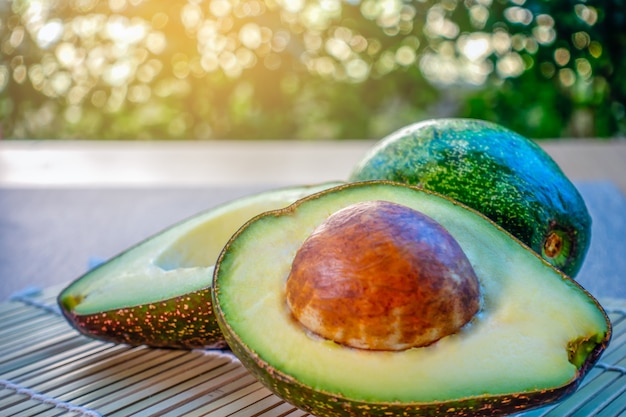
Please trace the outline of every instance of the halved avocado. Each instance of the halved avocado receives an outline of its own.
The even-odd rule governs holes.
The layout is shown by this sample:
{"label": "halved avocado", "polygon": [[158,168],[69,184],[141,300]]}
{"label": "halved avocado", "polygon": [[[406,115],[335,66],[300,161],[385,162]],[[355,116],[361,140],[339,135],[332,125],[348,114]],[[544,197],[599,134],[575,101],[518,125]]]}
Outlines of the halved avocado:
{"label": "halved avocado", "polygon": [[348,180],[357,181],[382,179],[416,185],[446,195],[479,211],[500,225],[569,276],[575,277],[582,265],[590,244],[591,219],[582,196],[556,163],[537,143],[497,124],[480,120],[456,118],[444,118],[422,121],[397,130],[379,141],[354,168]]}
{"label": "halved avocado", "polygon": [[[611,323],[599,303],[579,285],[484,215],[442,195],[400,183],[373,181],[341,185],[304,198],[286,208],[262,214],[249,221],[228,241],[215,266],[213,294],[216,317],[229,345],[245,366],[276,395],[316,416],[431,415],[494,415],[512,413],[556,401],[573,392],[607,346],[611,335]],[[403,306],[394,305],[396,288],[406,296],[406,274],[418,278],[431,274],[424,286],[409,291],[438,294],[437,277],[444,263],[445,287],[455,282],[469,282],[469,291],[453,290],[470,297],[464,308],[473,316],[454,332],[421,344],[398,348],[375,344],[356,345],[342,339],[342,328],[366,330],[370,319],[388,318],[390,340],[398,340],[398,318],[422,323],[430,318],[413,315]],[[298,289],[308,300],[290,300],[291,280],[313,267],[313,290]],[[413,274],[389,259],[390,243],[396,260],[417,256],[417,261],[408,261],[418,272]],[[352,273],[374,280],[375,291],[367,285],[357,291],[351,281]],[[442,301],[436,297],[408,294],[409,303],[427,305]],[[294,305],[313,306],[312,325],[305,324]],[[343,310],[343,303],[367,307],[353,309],[362,323],[334,310]],[[478,293],[473,288],[463,258],[469,262],[479,284]],[[373,201],[392,206],[393,219],[387,210],[369,209]],[[446,313],[457,301],[449,298],[437,309]],[[411,231],[397,243],[395,236],[403,230]],[[327,243],[316,247],[315,240],[322,235]],[[436,243],[438,233],[449,234],[441,243]],[[421,264],[415,251],[426,250]],[[437,226],[446,230],[427,237]],[[426,227],[425,238],[413,237]],[[388,278],[401,270],[399,281]],[[332,329],[326,336],[317,327]],[[388,224],[391,232],[387,234],[381,224]],[[370,268],[376,270],[379,277],[369,275]],[[384,236],[379,243],[369,236]],[[421,226],[431,219],[436,225]],[[480,298],[475,312],[475,296]],[[465,255],[455,252],[458,245]],[[338,244],[331,243],[348,235]],[[300,257],[306,260],[302,269]]]}
{"label": "halved avocado", "polygon": [[58,295],[58,304],[70,324],[85,335],[110,342],[173,348],[218,348],[226,346],[214,316],[211,298],[211,289],[213,266],[221,250],[232,234],[249,219],[262,212],[287,206],[300,198],[337,184],[326,183],[317,185],[291,187],[267,191],[237,199],[193,216],[143,241],[75,280]]}

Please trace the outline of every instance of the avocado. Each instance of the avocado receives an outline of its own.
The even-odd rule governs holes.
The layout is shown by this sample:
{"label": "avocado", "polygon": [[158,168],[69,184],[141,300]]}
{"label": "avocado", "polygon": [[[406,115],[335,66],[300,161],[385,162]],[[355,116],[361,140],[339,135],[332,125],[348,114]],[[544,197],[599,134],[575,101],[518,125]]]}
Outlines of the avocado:
{"label": "avocado", "polygon": [[415,185],[444,194],[479,211],[503,227],[569,276],[575,277],[582,265],[590,243],[591,219],[583,199],[575,187],[552,158],[533,141],[499,125],[481,120],[446,118],[419,122],[397,130],[376,143],[354,168],[349,177],[350,181],[382,179]]}
{"label": "avocado", "polygon": [[58,295],[58,303],[64,315],[71,325],[85,335],[109,342],[172,348],[220,348],[226,346],[214,316],[211,299],[211,287],[213,266],[223,246],[231,235],[250,218],[264,211],[285,206],[304,196],[329,187],[338,183],[325,183],[311,186],[298,186],[270,190],[236,199],[188,218],[150,237],[75,280]]}
{"label": "avocado", "polygon": [[336,186],[304,198],[283,209],[263,213],[250,220],[230,238],[216,262],[212,295],[216,317],[228,344],[247,369],[279,397],[316,416],[439,415],[494,415],[512,413],[557,401],[572,393],[608,345],[612,326],[603,308],[586,290],[487,217],[457,201],[431,191],[391,181],[365,181]]}

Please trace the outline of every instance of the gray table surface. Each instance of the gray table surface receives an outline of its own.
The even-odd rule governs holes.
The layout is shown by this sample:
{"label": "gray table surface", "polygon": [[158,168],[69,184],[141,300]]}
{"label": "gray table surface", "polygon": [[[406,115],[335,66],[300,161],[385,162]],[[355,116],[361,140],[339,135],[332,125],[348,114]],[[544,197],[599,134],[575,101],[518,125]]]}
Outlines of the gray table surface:
{"label": "gray table surface", "polygon": [[[92,263],[109,258],[168,226],[189,216],[237,197],[275,187],[267,186],[254,186],[179,188],[55,188],[0,188],[0,301],[5,301],[15,294],[68,283],[84,273]],[[576,279],[597,298],[615,298],[626,299],[626,252],[624,241],[626,234],[626,196],[612,181],[575,181],[586,202],[593,219],[592,242],[584,266]]]}

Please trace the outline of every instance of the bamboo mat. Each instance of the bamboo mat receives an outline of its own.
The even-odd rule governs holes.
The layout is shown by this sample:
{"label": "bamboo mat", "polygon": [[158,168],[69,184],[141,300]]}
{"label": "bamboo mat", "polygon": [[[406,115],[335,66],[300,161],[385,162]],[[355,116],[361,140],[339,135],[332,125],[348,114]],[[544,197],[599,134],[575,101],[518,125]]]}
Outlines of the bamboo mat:
{"label": "bamboo mat", "polygon": [[[60,315],[55,302],[58,288],[39,293],[14,297],[11,301],[0,303],[0,416],[140,416],[229,416],[300,417],[308,415],[274,396],[251,376],[234,356],[227,352],[170,350],[109,344],[84,337],[71,328]],[[618,300],[603,302],[614,325],[614,333],[612,343],[576,393],[557,405],[524,413],[524,417],[547,416],[626,416],[626,304]]]}

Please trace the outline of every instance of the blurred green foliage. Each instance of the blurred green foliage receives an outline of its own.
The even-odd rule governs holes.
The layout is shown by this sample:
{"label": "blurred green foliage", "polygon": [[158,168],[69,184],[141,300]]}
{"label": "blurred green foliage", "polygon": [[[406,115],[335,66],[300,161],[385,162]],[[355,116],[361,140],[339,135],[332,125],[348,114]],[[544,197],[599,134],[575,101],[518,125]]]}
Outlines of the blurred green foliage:
{"label": "blurred green foliage", "polygon": [[158,139],[328,139],[378,138],[408,123],[432,117],[472,117],[495,121],[530,137],[610,137],[626,135],[626,6],[624,0],[593,1],[559,0],[417,0],[246,0],[13,0],[0,3],[0,135],[5,138]]}

